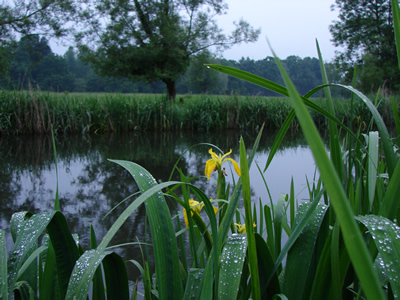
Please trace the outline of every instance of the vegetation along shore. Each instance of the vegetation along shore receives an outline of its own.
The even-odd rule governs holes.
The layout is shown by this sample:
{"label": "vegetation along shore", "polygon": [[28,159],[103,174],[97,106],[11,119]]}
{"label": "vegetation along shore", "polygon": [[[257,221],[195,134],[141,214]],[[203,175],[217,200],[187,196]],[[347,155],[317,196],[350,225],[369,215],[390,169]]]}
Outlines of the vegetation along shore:
{"label": "vegetation along shore", "polygon": [[[293,106],[288,99],[283,97],[267,97],[228,95],[181,95],[174,101],[167,101],[165,95],[155,94],[60,93],[56,93],[32,91],[0,91],[0,135],[50,134],[52,125],[55,132],[60,134],[121,132],[131,131],[162,130],[192,130],[257,129],[264,123],[267,128],[279,130]],[[359,100],[334,99],[337,119],[347,125],[364,131],[371,120],[371,114],[366,106]],[[375,97],[375,105],[382,116],[388,127],[393,127],[395,122],[392,111],[392,104],[399,108],[399,98],[385,97],[379,95]],[[314,120],[320,130],[327,129],[327,119],[317,112],[310,110]],[[326,107],[326,100],[320,98],[310,99],[322,108]],[[291,126],[292,130],[298,129],[298,124],[295,119]]]}

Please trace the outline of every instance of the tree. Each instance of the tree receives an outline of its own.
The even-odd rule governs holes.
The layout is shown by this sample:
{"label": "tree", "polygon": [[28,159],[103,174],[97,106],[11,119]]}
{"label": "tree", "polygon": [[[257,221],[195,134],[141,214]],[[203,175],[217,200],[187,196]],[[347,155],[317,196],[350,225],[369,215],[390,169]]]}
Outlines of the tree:
{"label": "tree", "polygon": [[385,84],[389,88],[393,90],[400,88],[400,78],[398,72],[393,71],[397,66],[397,60],[390,0],[336,0],[335,5],[331,8],[339,11],[338,20],[333,22],[330,28],[335,46],[341,46],[345,47],[345,51],[337,56],[337,61],[343,68],[347,70],[347,80],[350,81],[352,74],[351,70],[357,65],[357,72],[360,73],[361,83],[361,87],[368,92],[378,89],[377,82],[381,85]]}
{"label": "tree", "polygon": [[[78,6],[75,0],[12,0],[7,1],[1,1],[0,6],[0,74],[4,75],[8,70],[9,66],[9,62],[12,58],[17,40],[22,37],[34,34],[44,36],[48,38],[65,36],[71,30],[69,22],[78,11]],[[6,58],[3,54],[7,55]]]}
{"label": "tree", "polygon": [[153,81],[160,80],[166,85],[168,98],[173,100],[176,95],[176,80],[187,70],[191,56],[213,46],[220,50],[225,49],[242,42],[252,42],[257,40],[260,30],[255,30],[244,20],[239,21],[231,35],[226,36],[218,26],[215,17],[224,13],[227,9],[227,5],[221,0],[120,0],[116,1],[106,0],[95,1],[95,5],[88,5],[86,31],[82,31],[77,37],[80,52],[85,54],[85,59],[92,64],[99,74],[118,77],[127,77],[137,80]]}

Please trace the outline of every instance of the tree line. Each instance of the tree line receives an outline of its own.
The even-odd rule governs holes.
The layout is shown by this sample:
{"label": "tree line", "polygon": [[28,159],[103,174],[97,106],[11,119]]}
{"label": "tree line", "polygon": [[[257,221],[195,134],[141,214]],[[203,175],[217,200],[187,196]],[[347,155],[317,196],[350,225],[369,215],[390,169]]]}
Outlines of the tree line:
{"label": "tree line", "polygon": [[[14,58],[11,62],[8,77],[1,80],[1,87],[9,89],[27,89],[31,87],[46,91],[65,92],[109,92],[132,93],[165,93],[164,83],[160,80],[152,82],[136,81],[122,76],[118,77],[102,76],[96,73],[91,65],[83,60],[79,51],[71,47],[62,56],[53,53],[46,39],[37,35],[31,35],[23,38],[17,43]],[[214,57],[211,52],[204,51],[192,57],[187,71],[177,79],[177,89],[180,94],[228,94],[233,93],[243,95],[273,95],[273,93],[260,87],[208,69],[205,64],[210,63],[219,64],[233,67],[250,72],[276,82],[283,84],[278,70],[272,57],[267,57],[261,60],[255,60],[248,58],[243,58],[237,61]],[[288,56],[283,62],[299,92],[304,94],[317,85],[321,84],[321,75],[318,59],[309,57],[303,58],[295,56]]]}

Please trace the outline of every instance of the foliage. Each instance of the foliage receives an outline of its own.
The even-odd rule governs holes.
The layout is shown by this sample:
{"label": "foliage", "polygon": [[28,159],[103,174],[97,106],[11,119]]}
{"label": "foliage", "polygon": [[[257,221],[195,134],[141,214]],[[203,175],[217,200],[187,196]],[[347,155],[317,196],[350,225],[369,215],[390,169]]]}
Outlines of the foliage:
{"label": "foliage", "polygon": [[[0,293],[3,298],[16,297],[26,299],[38,296],[48,298],[85,299],[89,296],[107,298],[128,299],[129,295],[125,265],[119,256],[109,250],[108,244],[121,226],[140,205],[145,204],[151,232],[156,266],[154,272],[148,268],[148,254],[144,255],[144,264],[132,261],[142,272],[145,298],[176,299],[226,299],[322,299],[393,299],[399,297],[400,289],[399,267],[400,257],[400,213],[398,201],[400,190],[400,161],[396,140],[391,139],[387,127],[373,102],[354,87],[329,83],[318,46],[323,83],[303,96],[299,95],[279,59],[275,60],[286,86],[228,66],[209,65],[210,68],[266,88],[289,98],[293,107],[277,136],[264,169],[267,169],[290,125],[296,116],[314,157],[320,176],[308,184],[309,199],[300,203],[295,198],[292,190],[267,204],[252,202],[249,173],[263,130],[262,126],[250,153],[240,138],[240,168],[230,159],[240,177],[232,188],[225,184],[226,172],[222,166],[225,156],[218,156],[213,150],[205,172],[208,177],[212,163],[217,179],[215,191],[208,195],[190,182],[196,174],[185,174],[174,165],[171,175],[178,173],[181,181],[170,181],[158,184],[147,170],[135,163],[127,161],[112,161],[131,173],[142,193],[122,212],[98,245],[91,230],[92,250],[85,251],[77,245],[69,230],[62,213],[56,210],[33,215],[23,212],[15,214],[10,225],[15,245],[8,258],[5,244],[4,231],[0,229]],[[335,104],[330,94],[330,85],[347,89],[365,105],[373,117],[365,135],[344,125],[336,116]],[[329,156],[310,114],[310,109],[328,119],[329,141]],[[319,90],[324,90],[326,101],[325,107],[316,104],[308,99]],[[167,198],[179,207],[173,216],[166,204]],[[400,18],[397,0],[392,0],[396,7],[393,17],[398,25]],[[246,224],[246,233],[238,234],[235,223]],[[197,213],[201,209],[192,206],[194,197],[207,216]],[[188,226],[182,229],[183,209],[186,213]],[[338,126],[346,133],[344,141],[339,137]],[[241,200],[245,209],[244,215],[237,209]],[[219,210],[216,215],[213,203],[218,203]],[[187,249],[184,245],[183,235],[188,238]],[[48,235],[39,240],[45,229]],[[399,119],[398,110],[391,112]],[[131,296],[138,296],[135,287]],[[215,146],[215,152],[223,152]],[[263,173],[258,165],[262,179]]]}
{"label": "foliage", "polygon": [[215,16],[223,14],[228,6],[222,1],[130,1],[126,0],[117,2],[104,0],[94,2],[94,6],[89,5],[86,13],[88,20],[84,30],[77,35],[78,45],[86,61],[90,62],[99,74],[117,77],[128,77],[148,81],[160,80],[166,84],[168,97],[175,98],[176,94],[176,88],[175,83],[179,76],[185,73],[189,64],[191,56],[211,47],[228,48],[232,45],[244,42],[251,42],[256,41],[261,30],[255,30],[245,21],[241,20],[236,24],[236,28],[229,37],[225,35],[216,23]]}
{"label": "foliage", "polygon": [[[57,0],[41,1],[37,0],[33,1],[17,0],[11,1],[2,1],[0,4],[0,51],[7,51],[10,59],[14,45],[14,43],[19,35],[23,37],[33,34],[46,35],[48,38],[65,36],[70,30],[68,20],[69,22],[78,9],[77,4],[74,0]],[[7,70],[7,61],[0,59],[0,70]],[[3,75],[2,71],[0,74]]]}
{"label": "foliage", "polygon": [[[162,95],[142,94],[107,94],[54,93],[33,91],[17,92],[0,91],[0,133],[6,135],[19,134],[23,135],[50,133],[51,125],[58,134],[120,132],[153,130],[162,131],[178,131],[182,130],[201,131],[233,129],[242,129],[257,130],[265,121],[265,126],[269,129],[280,129],[292,108],[292,104],[283,97],[253,97],[229,96],[185,95],[180,96],[182,101],[167,103]],[[362,101],[356,99],[352,102],[342,99],[335,99],[336,113],[337,118],[347,125],[364,132],[371,120],[371,114]],[[394,127],[395,123],[392,112],[392,104],[388,98],[378,97],[378,109],[388,126]],[[327,127],[327,120],[316,111],[312,111],[312,116],[319,129],[323,132]],[[325,102],[321,99],[311,99],[313,103],[325,108]],[[295,132],[298,128],[298,122],[294,121],[290,126]],[[393,98],[395,107],[399,107],[399,98]]]}
{"label": "foliage", "polygon": [[400,86],[400,77],[398,74],[396,49],[394,35],[393,19],[391,12],[391,0],[362,0],[352,1],[336,0],[332,8],[339,11],[338,20],[333,22],[330,28],[335,45],[345,47],[345,52],[336,57],[342,68],[347,74],[347,82],[351,82],[352,70],[356,65],[360,76],[359,88],[367,93],[376,91],[382,86],[392,91],[397,91]]}

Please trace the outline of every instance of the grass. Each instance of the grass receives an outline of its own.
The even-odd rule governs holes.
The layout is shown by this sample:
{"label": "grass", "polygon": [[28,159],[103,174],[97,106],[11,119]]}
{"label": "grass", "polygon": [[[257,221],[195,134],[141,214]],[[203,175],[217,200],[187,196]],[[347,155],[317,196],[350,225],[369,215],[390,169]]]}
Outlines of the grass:
{"label": "grass", "polygon": [[[51,125],[57,134],[95,133],[158,130],[168,131],[191,130],[198,131],[234,129],[255,130],[259,129],[264,122],[268,129],[279,129],[282,125],[293,106],[288,100],[282,97],[256,97],[234,96],[184,95],[180,97],[184,101],[167,102],[163,95],[126,94],[54,93],[35,91],[4,91],[0,92],[0,135],[50,134]],[[365,129],[371,120],[371,114],[362,102],[356,99],[351,104],[349,100],[335,99],[336,117],[348,126]],[[394,127],[395,123],[392,112],[392,102],[388,98],[377,96],[377,107],[388,127]],[[320,130],[326,130],[328,121],[320,114],[312,111],[312,117]],[[326,104],[325,99],[310,99],[317,105],[324,108]],[[298,129],[300,124],[296,121],[291,124],[292,129]],[[398,109],[400,100],[395,98],[393,102]]]}

